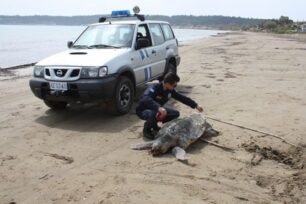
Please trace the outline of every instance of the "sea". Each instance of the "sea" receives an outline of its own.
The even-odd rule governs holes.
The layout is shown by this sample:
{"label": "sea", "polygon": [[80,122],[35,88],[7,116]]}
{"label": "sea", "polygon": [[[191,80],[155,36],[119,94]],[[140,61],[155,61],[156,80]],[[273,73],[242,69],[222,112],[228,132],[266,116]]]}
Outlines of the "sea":
{"label": "sea", "polygon": [[[7,68],[36,62],[46,57],[67,49],[67,42],[76,40],[78,37],[87,26],[64,26],[54,25],[50,26],[42,25],[0,25],[0,68]],[[227,31],[191,29],[174,29],[174,32],[178,40],[180,45],[188,44],[190,41],[202,38],[207,38],[211,36],[226,32]]]}

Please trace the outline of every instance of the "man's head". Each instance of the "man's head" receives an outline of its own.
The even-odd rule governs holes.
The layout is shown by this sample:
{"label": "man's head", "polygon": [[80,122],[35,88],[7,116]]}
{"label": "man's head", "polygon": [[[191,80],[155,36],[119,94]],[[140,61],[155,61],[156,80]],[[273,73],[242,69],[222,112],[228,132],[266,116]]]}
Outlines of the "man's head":
{"label": "man's head", "polygon": [[174,73],[170,72],[166,74],[164,78],[163,83],[164,89],[169,90],[173,90],[177,85],[177,84],[180,80],[179,76]]}

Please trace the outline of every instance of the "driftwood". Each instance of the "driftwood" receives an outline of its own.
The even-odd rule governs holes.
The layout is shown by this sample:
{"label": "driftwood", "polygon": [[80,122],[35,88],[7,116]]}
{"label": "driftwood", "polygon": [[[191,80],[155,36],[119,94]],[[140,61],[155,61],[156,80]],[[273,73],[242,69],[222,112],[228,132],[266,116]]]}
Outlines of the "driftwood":
{"label": "driftwood", "polygon": [[270,136],[281,140],[286,143],[295,147],[299,147],[299,146],[290,142],[289,142],[284,138],[283,137],[272,134],[257,130],[250,128],[235,124],[228,122],[223,121],[218,119],[206,116],[206,118],[208,118],[212,120],[216,121],[229,125],[241,128],[241,129],[245,129],[251,131],[263,134],[265,136]]}
{"label": "driftwood", "polygon": [[56,159],[62,160],[68,164],[75,162],[73,161],[75,160],[71,157],[69,157],[61,155],[48,153],[43,153],[47,156],[48,156],[52,157]]}
{"label": "driftwood", "polygon": [[4,69],[9,70],[13,70],[27,67],[32,66],[33,66],[38,62],[34,62],[34,63],[23,64],[21,65],[9,67],[3,68]]}

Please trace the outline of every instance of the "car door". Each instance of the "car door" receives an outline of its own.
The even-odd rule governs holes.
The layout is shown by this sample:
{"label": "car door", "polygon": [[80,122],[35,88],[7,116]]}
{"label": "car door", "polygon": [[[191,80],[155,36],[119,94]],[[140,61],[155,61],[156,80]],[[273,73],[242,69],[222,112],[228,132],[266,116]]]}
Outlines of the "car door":
{"label": "car door", "polygon": [[159,23],[149,23],[149,27],[153,43],[152,49],[150,51],[149,49],[149,54],[151,61],[152,73],[153,77],[161,76],[164,72],[165,67],[166,63],[166,55],[165,38],[162,29]]}
{"label": "car door", "polygon": [[[147,24],[139,24],[137,28],[136,33],[134,37],[135,38],[135,42],[137,42],[137,39],[141,38],[145,38],[149,40],[149,45],[146,47],[138,50],[134,49],[134,50],[131,54],[131,58],[135,75],[136,80],[136,84],[140,84],[145,82],[148,81],[153,78],[152,71],[151,63],[152,63],[149,53],[150,52],[152,52],[152,42],[149,30]],[[135,48],[135,43],[134,46]]]}

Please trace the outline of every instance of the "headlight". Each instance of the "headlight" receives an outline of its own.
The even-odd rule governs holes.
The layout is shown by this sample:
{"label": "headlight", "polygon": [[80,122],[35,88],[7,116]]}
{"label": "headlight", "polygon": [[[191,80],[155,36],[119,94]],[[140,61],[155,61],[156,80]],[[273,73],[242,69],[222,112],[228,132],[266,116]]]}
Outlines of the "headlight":
{"label": "headlight", "polygon": [[33,72],[34,77],[43,77],[44,75],[44,67],[39,66],[35,66]]}
{"label": "headlight", "polygon": [[107,75],[108,69],[107,67],[103,67],[99,68],[99,77],[103,77],[103,76]]}
{"label": "headlight", "polygon": [[108,68],[106,67],[99,67],[101,68],[95,67],[91,67],[93,68],[82,68],[81,74],[81,78],[94,78],[103,77],[107,74],[108,70]]}

